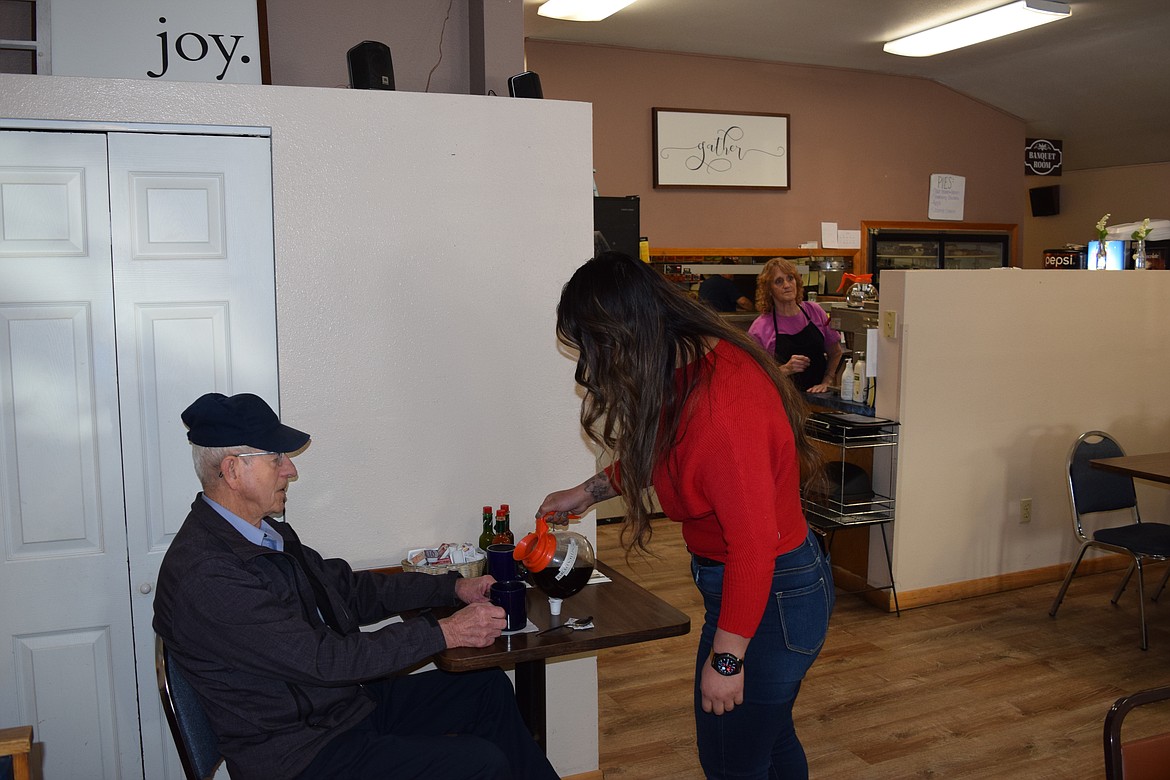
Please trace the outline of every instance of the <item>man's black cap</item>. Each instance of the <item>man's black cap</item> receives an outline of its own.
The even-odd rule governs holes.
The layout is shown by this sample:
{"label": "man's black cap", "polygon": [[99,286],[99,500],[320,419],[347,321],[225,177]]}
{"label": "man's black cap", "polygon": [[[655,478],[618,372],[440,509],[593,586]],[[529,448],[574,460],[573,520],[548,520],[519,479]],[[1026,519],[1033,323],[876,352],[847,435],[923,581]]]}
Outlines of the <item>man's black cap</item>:
{"label": "man's black cap", "polygon": [[282,424],[268,404],[256,394],[244,393],[228,397],[219,393],[208,393],[197,399],[180,416],[189,429],[187,438],[194,444],[206,447],[248,446],[265,451],[288,453],[299,451],[308,443],[311,435]]}

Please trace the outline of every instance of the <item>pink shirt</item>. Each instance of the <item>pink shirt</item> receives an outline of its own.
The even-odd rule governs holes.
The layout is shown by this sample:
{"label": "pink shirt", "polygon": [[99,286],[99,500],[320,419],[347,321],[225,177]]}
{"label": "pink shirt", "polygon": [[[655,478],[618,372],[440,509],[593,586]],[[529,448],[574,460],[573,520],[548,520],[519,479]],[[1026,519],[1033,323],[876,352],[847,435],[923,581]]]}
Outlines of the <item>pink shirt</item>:
{"label": "pink shirt", "polygon": [[[780,333],[787,335],[796,334],[806,327],[810,319],[824,335],[825,352],[828,353],[835,345],[840,343],[840,334],[829,326],[829,316],[818,304],[803,301],[798,304],[809,316],[800,313],[790,316],[776,315],[776,325]],[[748,334],[770,354],[774,354],[777,329],[773,328],[772,312],[766,312],[759,315],[749,327]]]}

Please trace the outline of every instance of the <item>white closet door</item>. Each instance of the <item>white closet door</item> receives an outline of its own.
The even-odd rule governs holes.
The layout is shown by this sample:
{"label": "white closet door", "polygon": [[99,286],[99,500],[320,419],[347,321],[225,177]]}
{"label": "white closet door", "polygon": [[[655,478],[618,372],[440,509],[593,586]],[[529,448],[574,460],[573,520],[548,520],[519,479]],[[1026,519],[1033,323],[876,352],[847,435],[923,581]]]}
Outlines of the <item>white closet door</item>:
{"label": "white closet door", "polygon": [[146,778],[182,778],[158,698],[153,666],[153,589],[164,552],[185,517],[199,487],[180,414],[194,399],[205,392],[257,393],[278,409],[270,144],[267,138],[110,134],[109,143],[114,282],[130,583]]}
{"label": "white closet door", "polygon": [[117,394],[105,136],[98,134],[4,132],[0,134],[0,595],[0,725],[33,724],[35,742],[44,744],[44,778],[141,778],[132,627],[127,587],[127,559]]}
{"label": "white closet door", "polygon": [[275,305],[269,141],[258,138],[110,134],[105,134],[0,132],[0,594],[0,641],[13,652],[0,652],[0,726],[30,723],[43,750],[44,778],[182,778],[160,707],[153,667],[153,588],[163,553],[198,489],[179,413],[202,392],[256,392],[277,408]]}

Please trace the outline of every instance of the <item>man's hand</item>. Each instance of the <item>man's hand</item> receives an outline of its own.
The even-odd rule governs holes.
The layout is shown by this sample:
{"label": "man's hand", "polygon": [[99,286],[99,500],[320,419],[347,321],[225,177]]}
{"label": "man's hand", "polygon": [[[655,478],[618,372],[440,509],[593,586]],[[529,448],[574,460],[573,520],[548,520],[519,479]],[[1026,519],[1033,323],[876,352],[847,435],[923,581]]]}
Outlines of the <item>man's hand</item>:
{"label": "man's hand", "polygon": [[447,648],[468,647],[487,647],[500,635],[506,625],[505,611],[501,607],[482,602],[468,605],[447,618],[439,620],[439,625],[443,632]]}
{"label": "man's hand", "polygon": [[465,604],[482,603],[490,600],[490,587],[496,581],[489,574],[474,578],[461,578],[456,580],[455,587],[456,597]]}

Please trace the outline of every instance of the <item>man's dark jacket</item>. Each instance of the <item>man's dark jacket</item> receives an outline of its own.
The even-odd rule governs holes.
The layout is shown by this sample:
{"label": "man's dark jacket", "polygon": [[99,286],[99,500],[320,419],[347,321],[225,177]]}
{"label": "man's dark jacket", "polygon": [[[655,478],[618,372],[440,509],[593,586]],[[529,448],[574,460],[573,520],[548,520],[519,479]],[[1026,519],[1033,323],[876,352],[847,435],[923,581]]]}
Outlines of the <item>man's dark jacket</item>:
{"label": "man's dark jacket", "polygon": [[[320,618],[309,579],[294,556],[250,543],[199,496],[166,553],[161,567],[154,603],[154,628],[202,700],[233,780],[289,778],[298,775],[330,740],[362,720],[375,706],[361,689],[362,682],[384,677],[418,664],[446,647],[441,629],[430,615],[388,625],[373,632],[358,631],[359,626],[373,624],[404,610],[458,604],[454,588],[456,577],[406,573],[391,576],[354,570],[342,559],[325,560],[308,546],[303,548],[306,561],[325,587],[343,633],[332,630]],[[286,539],[298,539],[289,524],[266,519]]]}

